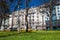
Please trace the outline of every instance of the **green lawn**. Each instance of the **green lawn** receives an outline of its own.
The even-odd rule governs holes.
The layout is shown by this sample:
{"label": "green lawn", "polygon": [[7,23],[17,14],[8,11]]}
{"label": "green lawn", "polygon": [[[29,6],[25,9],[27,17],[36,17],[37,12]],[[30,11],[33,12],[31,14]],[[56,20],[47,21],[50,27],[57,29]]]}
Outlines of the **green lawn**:
{"label": "green lawn", "polygon": [[34,32],[30,32],[26,33],[27,32],[21,33],[18,34],[17,32],[0,32],[0,40],[60,40],[60,31],[38,31]]}

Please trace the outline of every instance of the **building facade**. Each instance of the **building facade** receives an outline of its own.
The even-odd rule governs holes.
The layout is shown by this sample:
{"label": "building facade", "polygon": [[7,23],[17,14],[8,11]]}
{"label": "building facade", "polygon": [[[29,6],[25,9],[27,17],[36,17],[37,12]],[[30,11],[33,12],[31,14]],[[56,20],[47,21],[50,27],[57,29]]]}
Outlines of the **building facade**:
{"label": "building facade", "polygon": [[[60,5],[55,5],[54,7],[53,5],[52,16],[52,21],[53,29],[60,29]],[[47,29],[51,28],[50,27],[49,24],[49,20],[47,23]]]}
{"label": "building facade", "polygon": [[[43,9],[38,7],[33,7],[29,9],[29,11],[28,11],[28,17],[27,17],[28,19],[27,20],[28,20],[28,26],[29,28],[34,30],[38,29],[38,30],[42,30],[42,29],[50,29],[50,27],[49,26],[50,24],[49,24],[49,17],[47,16],[47,12],[49,14],[49,10],[45,11],[45,12],[41,12],[41,10],[40,9]],[[20,23],[20,29],[26,29],[26,21],[25,22],[26,10],[24,9],[23,10],[15,11],[14,12],[13,11],[11,15],[9,15],[9,19],[8,18],[5,20],[5,25],[8,25],[6,26],[7,29],[11,28],[11,27],[14,27],[17,28],[19,23]],[[52,24],[53,24],[53,29],[60,29],[60,5],[56,5],[53,7],[53,10],[52,10]],[[4,29],[3,25],[0,27],[0,29]],[[4,24],[4,20],[2,20],[3,21],[2,24]],[[18,23],[18,22],[20,22]],[[19,17],[19,18],[18,17]]]}
{"label": "building facade", "polygon": [[[33,7],[35,8],[30,8],[28,12],[28,18],[27,16],[28,20],[27,18],[28,22],[28,25],[29,29],[33,29],[34,30],[38,29],[39,30],[46,29],[45,16],[44,15],[46,14],[42,15],[43,14],[38,11],[38,7]],[[12,21],[13,23],[13,27],[18,27],[18,15],[19,17],[20,27],[22,29],[26,29],[26,24],[25,20],[26,10],[24,9],[25,10],[21,10],[12,12],[12,14],[10,16],[9,23],[9,27],[12,27]],[[13,18],[13,22],[12,20]],[[19,12],[19,15],[18,14]],[[42,24],[42,22],[43,22],[43,23]],[[42,28],[42,26],[43,26],[43,27]]]}

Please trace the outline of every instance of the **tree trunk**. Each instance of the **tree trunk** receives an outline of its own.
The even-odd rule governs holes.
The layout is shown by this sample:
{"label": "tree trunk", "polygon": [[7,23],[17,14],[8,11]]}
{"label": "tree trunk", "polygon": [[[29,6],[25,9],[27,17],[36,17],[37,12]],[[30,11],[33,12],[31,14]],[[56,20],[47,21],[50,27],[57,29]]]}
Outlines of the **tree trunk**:
{"label": "tree trunk", "polygon": [[11,30],[9,31],[12,31],[13,27],[13,26],[14,14],[12,14],[12,19]]}
{"label": "tree trunk", "polygon": [[49,21],[50,25],[50,29],[52,30],[53,28],[52,21],[52,17],[50,15],[50,23]]}
{"label": "tree trunk", "polygon": [[0,28],[2,25],[2,18],[0,16]]}
{"label": "tree trunk", "polygon": [[4,30],[5,28],[5,23],[6,19],[4,17]]}
{"label": "tree trunk", "polygon": [[20,15],[18,10],[18,28],[17,29],[19,34],[20,32],[20,17],[19,19]]}
{"label": "tree trunk", "polygon": [[44,28],[44,16],[42,14],[42,31]]}
{"label": "tree trunk", "polygon": [[25,16],[26,22],[26,32],[28,32],[28,21],[27,16],[28,18],[28,9],[26,9],[26,18]]}
{"label": "tree trunk", "polygon": [[9,26],[9,15],[8,17],[8,28]]}
{"label": "tree trunk", "polygon": [[54,5],[53,0],[50,0],[50,4],[49,8],[50,16],[49,14],[50,20],[50,30],[54,29],[53,28],[52,21],[52,13],[53,3]]}
{"label": "tree trunk", "polygon": [[54,29],[53,28],[52,21],[52,7],[50,7],[50,23],[49,21],[50,25],[50,30]]}

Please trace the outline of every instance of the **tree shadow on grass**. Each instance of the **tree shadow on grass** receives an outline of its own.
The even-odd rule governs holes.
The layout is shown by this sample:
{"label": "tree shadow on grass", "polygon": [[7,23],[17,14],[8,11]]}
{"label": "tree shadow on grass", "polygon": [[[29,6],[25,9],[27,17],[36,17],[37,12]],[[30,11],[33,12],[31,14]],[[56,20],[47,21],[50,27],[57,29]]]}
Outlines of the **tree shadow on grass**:
{"label": "tree shadow on grass", "polygon": [[17,33],[19,32],[13,33],[14,32],[11,33],[7,33],[0,35],[0,38],[3,37],[13,36],[20,35],[20,36],[27,35],[27,36],[31,34],[32,33],[36,33],[34,32],[23,32]]}
{"label": "tree shadow on grass", "polygon": [[0,37],[4,37],[13,36],[21,34],[19,33],[10,33],[8,34],[0,35]]}

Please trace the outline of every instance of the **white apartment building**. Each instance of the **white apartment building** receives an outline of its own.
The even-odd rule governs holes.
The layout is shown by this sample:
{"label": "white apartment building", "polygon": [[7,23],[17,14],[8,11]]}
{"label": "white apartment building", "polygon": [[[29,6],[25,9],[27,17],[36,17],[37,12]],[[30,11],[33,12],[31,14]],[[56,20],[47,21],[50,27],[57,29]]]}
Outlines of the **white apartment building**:
{"label": "white apartment building", "polygon": [[[30,8],[28,12],[28,18],[27,16],[28,20],[27,18],[28,22],[28,27],[35,30],[36,29],[42,30],[42,25],[44,30],[45,28],[46,30],[46,23],[45,22],[46,18],[45,20],[46,16],[46,15],[41,13],[38,11],[38,7],[33,7],[35,8]],[[26,24],[25,20],[26,10],[24,9],[25,10],[21,10],[12,12],[11,16],[10,14],[9,26],[12,27],[12,19],[13,17],[13,27],[18,27],[18,14],[19,16],[19,18],[20,22],[19,20],[20,24],[20,28],[25,29],[26,29]],[[18,13],[19,11],[19,14]],[[12,15],[13,15],[14,16],[12,16]],[[43,18],[42,19],[42,17],[43,17]],[[42,24],[42,22],[43,22],[43,23]]]}
{"label": "white apartment building", "polygon": [[[39,7],[33,7],[29,9],[28,14],[28,18],[27,16],[28,20],[27,18],[28,22],[28,27],[34,30],[37,29],[39,30],[46,29],[46,25],[45,20],[47,20],[47,15],[40,12],[39,9],[40,11]],[[9,21],[8,24],[6,20],[6,24],[9,25],[7,29],[11,28],[12,27],[17,28],[18,26],[18,21],[20,24],[20,28],[22,29],[26,29],[26,24],[25,20],[26,10],[24,8],[23,10],[15,11],[11,13],[13,14],[9,15],[9,20],[7,19]],[[19,17],[19,22],[18,19],[18,15]]]}
{"label": "white apartment building", "polygon": [[[29,10],[28,19],[29,26],[33,29],[37,29],[42,30],[42,25],[45,30],[46,28],[45,19],[45,15],[44,17],[43,14],[38,11],[38,7],[34,7],[36,8],[32,8]],[[42,15],[43,16],[43,20],[42,17]],[[42,23],[43,22],[45,23]]]}
{"label": "white apartment building", "polygon": [[[9,26],[12,27],[12,21],[13,23],[13,27],[16,27],[17,29],[18,25],[18,20],[19,20],[20,26],[20,28],[26,29],[25,20],[25,15],[24,11],[21,10],[13,12],[11,16],[10,15]],[[19,15],[19,19],[18,18]],[[19,11],[19,14],[18,13]]]}

